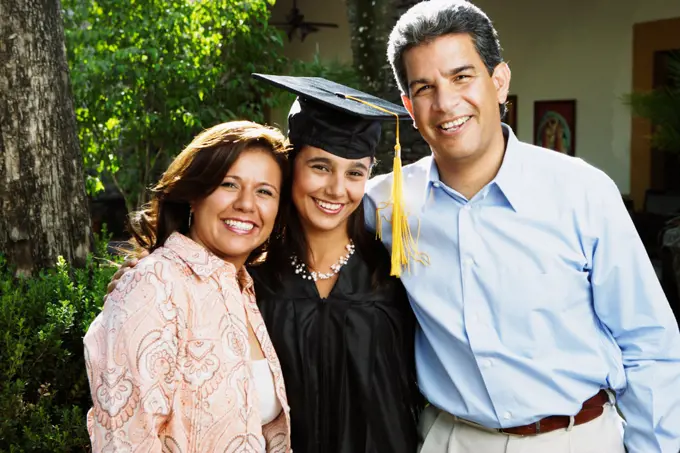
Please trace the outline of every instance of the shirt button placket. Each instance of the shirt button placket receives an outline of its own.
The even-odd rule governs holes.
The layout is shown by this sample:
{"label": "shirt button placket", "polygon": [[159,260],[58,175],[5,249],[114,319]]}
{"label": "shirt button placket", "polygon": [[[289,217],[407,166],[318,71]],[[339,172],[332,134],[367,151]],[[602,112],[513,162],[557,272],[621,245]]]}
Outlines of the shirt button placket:
{"label": "shirt button placket", "polygon": [[472,312],[476,308],[469,303],[474,297],[473,279],[470,278],[474,261],[469,252],[470,240],[472,234],[471,227],[471,206],[468,202],[460,209],[458,221],[459,239],[460,267],[462,287],[463,302],[462,306],[466,329],[469,333],[470,321],[474,321],[478,320],[478,316]]}
{"label": "shirt button placket", "polygon": [[488,369],[492,368],[494,364],[492,359],[484,357],[484,321],[481,315],[480,308],[481,302],[477,296],[474,284],[475,280],[471,276],[475,263],[472,251],[465,248],[471,248],[476,240],[472,226],[472,219],[473,205],[469,203],[462,207],[459,218],[459,246],[461,261],[461,271],[463,290],[463,306],[465,331],[468,337],[470,347],[477,361],[478,366],[483,375]]}

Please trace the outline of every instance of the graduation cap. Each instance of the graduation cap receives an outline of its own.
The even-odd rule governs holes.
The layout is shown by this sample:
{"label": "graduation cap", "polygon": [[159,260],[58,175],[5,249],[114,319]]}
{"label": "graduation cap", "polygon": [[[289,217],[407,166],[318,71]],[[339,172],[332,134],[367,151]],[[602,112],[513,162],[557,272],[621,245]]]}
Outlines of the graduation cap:
{"label": "graduation cap", "polygon": [[381,210],[392,206],[392,258],[391,275],[400,277],[402,266],[408,266],[410,258],[416,258],[419,262],[416,242],[411,234],[407,216],[404,211],[403,200],[401,150],[399,139],[399,119],[407,119],[411,117],[403,107],[377,97],[323,78],[315,77],[301,77],[261,74],[251,74],[254,78],[291,92],[298,96],[288,115],[288,137],[295,150],[305,146],[313,146],[340,157],[348,159],[358,159],[374,156],[380,139],[382,121],[396,120],[396,138],[391,199],[376,208],[377,224],[377,235],[381,238]]}
{"label": "graduation cap", "polygon": [[408,112],[401,106],[368,94],[319,77],[300,77],[258,74],[252,74],[254,78],[299,95],[288,114],[288,137],[294,147],[299,148],[305,145],[317,147],[340,157],[351,159],[358,159],[366,157],[374,157],[381,135],[381,122],[409,118]]}

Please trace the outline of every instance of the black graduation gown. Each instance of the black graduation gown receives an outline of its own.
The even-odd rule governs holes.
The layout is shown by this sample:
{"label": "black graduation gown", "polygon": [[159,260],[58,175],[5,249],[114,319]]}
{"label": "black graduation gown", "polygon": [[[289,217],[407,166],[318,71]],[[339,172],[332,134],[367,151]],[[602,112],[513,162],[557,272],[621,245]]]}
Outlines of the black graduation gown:
{"label": "black graduation gown", "polygon": [[[282,282],[277,283],[271,264],[266,263],[249,270],[254,280],[258,304],[281,364],[291,411],[292,448],[295,453],[415,453],[417,448],[416,419],[421,398],[415,384],[414,347],[415,320],[402,284],[398,279],[389,277],[379,289],[372,289],[370,269],[357,250],[340,272],[336,283],[327,299],[321,299],[313,281],[303,279],[289,266],[283,270]],[[376,243],[375,251],[390,259],[381,243]]]}

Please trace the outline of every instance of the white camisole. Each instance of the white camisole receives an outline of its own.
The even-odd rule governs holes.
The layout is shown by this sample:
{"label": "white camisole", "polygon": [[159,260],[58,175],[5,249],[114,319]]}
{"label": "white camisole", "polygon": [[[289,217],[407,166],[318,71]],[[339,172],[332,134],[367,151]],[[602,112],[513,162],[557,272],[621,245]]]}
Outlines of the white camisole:
{"label": "white camisole", "polygon": [[255,382],[255,387],[258,394],[260,406],[260,412],[262,420],[262,425],[265,425],[276,419],[282,409],[280,402],[276,394],[274,380],[270,370],[266,359],[251,361],[252,372]]}

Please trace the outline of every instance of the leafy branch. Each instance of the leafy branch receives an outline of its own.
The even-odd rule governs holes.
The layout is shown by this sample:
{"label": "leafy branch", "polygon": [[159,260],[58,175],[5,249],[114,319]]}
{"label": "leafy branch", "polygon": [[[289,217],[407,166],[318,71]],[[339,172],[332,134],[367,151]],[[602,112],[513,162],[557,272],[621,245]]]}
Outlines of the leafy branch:
{"label": "leafy branch", "polygon": [[653,131],[650,137],[652,146],[660,150],[680,153],[680,52],[673,52],[668,59],[669,85],[646,93],[637,92],[626,95],[624,101],[631,109],[635,116],[649,120],[653,126]]}

